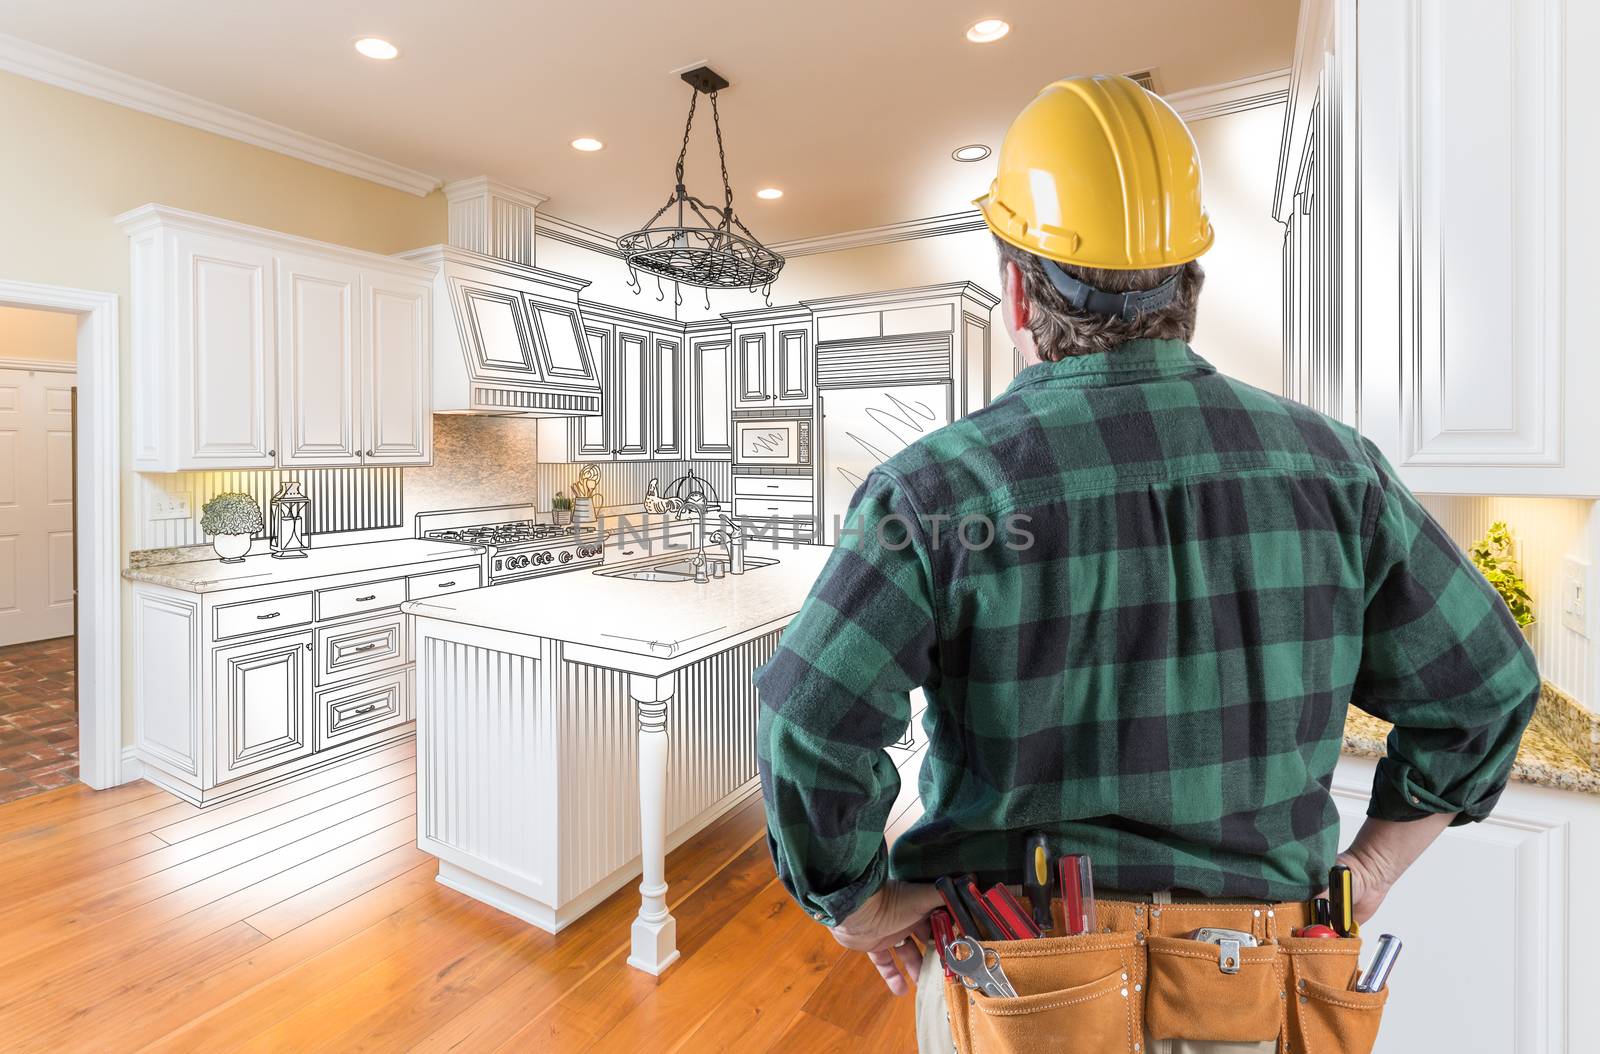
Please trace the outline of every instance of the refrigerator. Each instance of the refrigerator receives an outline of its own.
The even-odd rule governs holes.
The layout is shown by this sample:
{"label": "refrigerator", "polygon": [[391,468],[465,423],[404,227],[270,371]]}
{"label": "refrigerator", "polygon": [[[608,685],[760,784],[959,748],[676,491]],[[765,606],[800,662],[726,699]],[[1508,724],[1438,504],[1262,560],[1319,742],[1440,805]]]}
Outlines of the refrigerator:
{"label": "refrigerator", "polygon": [[871,470],[916,440],[951,422],[952,385],[948,382],[818,388],[821,423],[819,536],[825,544],[834,544],[850,500]]}

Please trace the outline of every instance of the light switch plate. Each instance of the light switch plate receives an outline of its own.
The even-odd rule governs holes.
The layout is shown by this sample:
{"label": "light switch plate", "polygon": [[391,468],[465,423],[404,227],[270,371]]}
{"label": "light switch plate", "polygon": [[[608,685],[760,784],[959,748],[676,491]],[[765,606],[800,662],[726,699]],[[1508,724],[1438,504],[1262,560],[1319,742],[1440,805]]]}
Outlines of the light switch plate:
{"label": "light switch plate", "polygon": [[1589,565],[1585,562],[1572,557],[1565,557],[1562,563],[1560,598],[1561,621],[1564,627],[1587,638],[1589,634],[1588,621]]}
{"label": "light switch plate", "polygon": [[150,500],[150,518],[155,521],[176,520],[185,520],[191,518],[191,507],[188,495],[165,493],[157,493]]}

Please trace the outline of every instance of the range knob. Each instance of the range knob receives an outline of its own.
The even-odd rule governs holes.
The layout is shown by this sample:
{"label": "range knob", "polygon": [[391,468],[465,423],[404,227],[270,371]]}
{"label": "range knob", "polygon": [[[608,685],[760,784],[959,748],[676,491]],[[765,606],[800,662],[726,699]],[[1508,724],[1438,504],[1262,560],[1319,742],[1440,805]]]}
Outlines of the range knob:
{"label": "range knob", "polygon": [[553,558],[552,554],[548,552],[544,552],[537,554],[539,564],[548,564],[552,562]]}
{"label": "range knob", "polygon": [[563,550],[559,555],[559,561],[563,564],[570,562],[572,558],[572,552]]}

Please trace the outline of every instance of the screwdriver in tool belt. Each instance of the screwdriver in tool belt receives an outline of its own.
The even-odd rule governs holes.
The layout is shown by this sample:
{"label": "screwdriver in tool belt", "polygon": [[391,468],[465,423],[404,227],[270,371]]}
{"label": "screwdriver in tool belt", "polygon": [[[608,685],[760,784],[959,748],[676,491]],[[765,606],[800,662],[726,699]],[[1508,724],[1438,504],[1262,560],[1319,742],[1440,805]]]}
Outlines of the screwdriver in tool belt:
{"label": "screwdriver in tool belt", "polygon": [[1024,864],[1023,886],[1030,902],[1035,923],[1046,933],[1054,928],[1051,906],[1052,890],[1052,879],[1047,837],[1043,832],[1033,832],[1028,836],[1025,846],[1026,858]]}

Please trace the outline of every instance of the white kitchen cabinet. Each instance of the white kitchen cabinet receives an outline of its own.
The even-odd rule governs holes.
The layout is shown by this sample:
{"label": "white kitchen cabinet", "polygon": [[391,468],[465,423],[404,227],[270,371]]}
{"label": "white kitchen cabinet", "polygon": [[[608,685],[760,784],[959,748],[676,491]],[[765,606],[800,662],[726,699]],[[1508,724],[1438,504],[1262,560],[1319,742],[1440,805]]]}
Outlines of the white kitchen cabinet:
{"label": "white kitchen cabinet", "polygon": [[427,282],[384,274],[368,274],[362,281],[362,419],[364,428],[361,462],[368,465],[427,465],[432,459],[431,353],[432,293]]}
{"label": "white kitchen cabinet", "polygon": [[737,327],[732,331],[735,350],[736,395],[733,406],[737,409],[763,408],[771,405],[773,398],[773,383],[770,352],[771,334],[770,326],[751,326]]}
{"label": "white kitchen cabinet", "polygon": [[808,319],[805,323],[774,326],[773,342],[776,380],[774,403],[778,405],[808,405],[812,402],[811,361],[811,328]]}
{"label": "white kitchen cabinet", "polygon": [[359,317],[361,276],[358,269],[344,262],[296,254],[279,254],[276,259],[278,389],[280,393],[279,464],[285,467],[337,466],[359,464],[361,456],[361,329]]}
{"label": "white kitchen cabinet", "polygon": [[731,460],[732,453],[730,409],[733,403],[731,340],[731,330],[725,322],[708,325],[691,326],[686,334],[688,383],[686,406],[686,424],[689,432],[690,458],[698,460]]}
{"label": "white kitchen cabinet", "polygon": [[651,455],[651,334],[647,331],[618,325],[611,396],[611,408],[614,419],[613,432],[613,455],[616,460],[645,460]]}
{"label": "white kitchen cabinet", "polygon": [[576,452],[580,459],[610,459],[612,454],[612,426],[614,418],[608,405],[610,399],[603,396],[610,391],[609,381],[613,364],[614,327],[608,326],[591,326],[584,330],[603,395],[601,402],[602,409],[600,414],[573,419],[571,427],[574,431]]}
{"label": "white kitchen cabinet", "polygon": [[732,323],[731,333],[734,350],[735,382],[734,409],[759,409],[777,406],[809,407],[813,399],[812,324],[810,312],[804,308],[788,307],[733,313],[726,316]]}
{"label": "white kitchen cabinet", "polygon": [[149,204],[117,218],[132,242],[133,467],[142,471],[425,464],[431,460],[431,269],[425,266]]}
{"label": "white kitchen cabinet", "polygon": [[228,780],[303,757],[314,750],[310,663],[313,641],[310,631],[222,647],[214,653],[214,682],[217,695],[216,754],[219,780]]}
{"label": "white kitchen cabinet", "polygon": [[1600,30],[1600,8],[1558,0],[1317,0],[1303,5],[1275,212],[1286,227],[1287,393],[1349,421],[1374,440],[1412,488],[1422,492],[1592,496],[1600,493],[1600,419],[1582,401],[1600,386],[1600,361],[1574,350],[1587,327],[1584,311],[1597,270],[1583,233],[1600,229],[1600,208],[1571,189],[1585,184],[1600,145],[1600,126],[1568,116],[1585,96],[1587,57],[1575,44]]}
{"label": "white kitchen cabinet", "polygon": [[652,444],[651,457],[656,460],[675,460],[683,458],[685,449],[683,424],[684,382],[683,339],[656,334],[653,341],[651,426]]}

